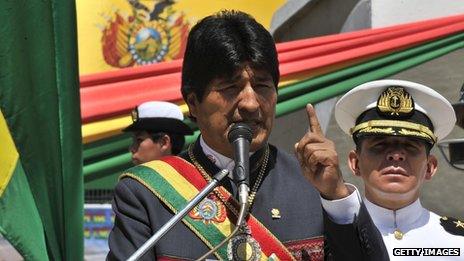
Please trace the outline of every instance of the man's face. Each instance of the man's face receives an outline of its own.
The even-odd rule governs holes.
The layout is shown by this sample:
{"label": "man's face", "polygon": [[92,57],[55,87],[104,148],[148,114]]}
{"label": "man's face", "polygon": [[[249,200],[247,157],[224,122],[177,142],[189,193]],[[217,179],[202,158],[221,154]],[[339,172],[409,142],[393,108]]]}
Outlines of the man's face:
{"label": "man's face", "polygon": [[275,115],[275,108],[277,97],[276,88],[269,73],[262,71],[253,70],[247,66],[243,70],[239,71],[231,78],[216,78],[209,84],[201,102],[197,100],[194,94],[190,94],[187,101],[191,115],[196,117],[198,126],[201,131],[202,136],[207,144],[218,152],[228,157],[232,158],[233,154],[233,149],[228,140],[227,135],[233,123],[239,122],[243,122],[249,125],[253,132],[253,137],[249,151],[256,151],[264,145],[270,135]]}
{"label": "man's face", "polygon": [[162,138],[157,141],[153,141],[151,134],[145,131],[134,132],[133,138],[133,142],[129,149],[132,154],[132,161],[134,165],[142,164],[150,161],[159,159],[167,154],[164,148],[163,150],[163,145]]}
{"label": "man's face", "polygon": [[350,166],[355,175],[361,176],[364,181],[366,193],[366,197],[371,200],[378,201],[381,199],[392,200],[397,200],[411,203],[418,198],[421,186],[425,180],[431,179],[436,169],[436,157],[427,154],[425,143],[419,140],[403,137],[381,136],[379,137],[367,137],[362,140],[360,150],[356,152],[352,151],[349,156]]}

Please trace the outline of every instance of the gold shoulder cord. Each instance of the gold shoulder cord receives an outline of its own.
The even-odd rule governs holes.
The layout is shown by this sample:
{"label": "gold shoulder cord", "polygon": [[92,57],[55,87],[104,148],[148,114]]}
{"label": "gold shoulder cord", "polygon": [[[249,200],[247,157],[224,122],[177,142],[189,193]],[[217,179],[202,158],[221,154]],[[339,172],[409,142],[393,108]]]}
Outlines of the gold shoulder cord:
{"label": "gold shoulder cord", "polygon": [[[266,149],[263,156],[260,161],[262,163],[257,165],[261,167],[258,175],[252,189],[251,190],[248,198],[249,208],[250,210],[256,195],[259,187],[261,183],[265,173],[267,166],[269,158],[269,145],[266,145]],[[211,177],[200,164],[196,159],[193,153],[193,144],[190,144],[188,150],[188,154],[194,165],[198,169],[205,180],[209,182],[211,179]],[[234,206],[231,205],[222,195],[218,190],[216,187],[213,191],[220,200],[238,217],[238,213]]]}

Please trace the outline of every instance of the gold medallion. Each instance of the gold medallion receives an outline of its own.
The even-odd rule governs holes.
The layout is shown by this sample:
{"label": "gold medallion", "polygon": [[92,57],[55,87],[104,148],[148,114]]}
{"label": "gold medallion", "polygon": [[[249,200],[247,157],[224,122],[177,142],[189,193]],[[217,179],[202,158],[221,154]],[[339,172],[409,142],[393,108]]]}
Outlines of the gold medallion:
{"label": "gold medallion", "polygon": [[400,240],[403,238],[404,234],[404,233],[397,228],[396,230],[395,228],[394,235],[395,239]]}
{"label": "gold medallion", "polygon": [[229,260],[248,261],[257,261],[261,259],[261,248],[258,242],[251,236],[251,232],[247,225],[240,226],[240,233],[234,237],[229,241],[228,246],[227,252]]}

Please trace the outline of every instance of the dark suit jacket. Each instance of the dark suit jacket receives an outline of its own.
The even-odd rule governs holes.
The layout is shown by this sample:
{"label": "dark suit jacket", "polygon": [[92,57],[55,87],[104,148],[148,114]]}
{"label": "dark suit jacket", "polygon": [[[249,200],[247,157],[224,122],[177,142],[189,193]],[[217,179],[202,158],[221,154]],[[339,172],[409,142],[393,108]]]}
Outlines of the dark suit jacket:
{"label": "dark suit jacket", "polygon": [[[388,260],[388,255],[380,234],[371,220],[369,215],[363,204],[358,217],[353,224],[345,225],[339,225],[332,222],[322,209],[319,194],[313,186],[303,177],[298,163],[295,158],[270,145],[270,157],[265,177],[259,189],[250,212],[275,235],[297,257],[303,260],[308,260],[318,255],[317,251],[326,236],[324,249],[319,249],[325,252],[325,258],[335,260]],[[108,255],[108,260],[125,260],[153,234],[173,216],[166,206],[157,199],[148,189],[138,182],[130,178],[124,178],[116,185],[113,206],[115,213],[115,225],[109,236],[109,243],[110,251]],[[190,230],[181,221],[159,241],[155,247],[144,256],[141,260],[152,260],[164,258],[196,259],[208,251],[207,246]],[[202,153],[198,140],[193,149],[196,160],[201,164],[208,173],[213,174],[220,170]],[[233,194],[236,192],[236,187],[227,176],[221,184]],[[260,160],[263,151],[258,151],[250,159],[250,170]],[[271,209],[276,209],[280,211],[281,218],[272,218]],[[254,184],[259,168],[250,175],[250,184]],[[186,152],[180,156],[191,162]],[[212,254],[209,258],[216,259]]]}

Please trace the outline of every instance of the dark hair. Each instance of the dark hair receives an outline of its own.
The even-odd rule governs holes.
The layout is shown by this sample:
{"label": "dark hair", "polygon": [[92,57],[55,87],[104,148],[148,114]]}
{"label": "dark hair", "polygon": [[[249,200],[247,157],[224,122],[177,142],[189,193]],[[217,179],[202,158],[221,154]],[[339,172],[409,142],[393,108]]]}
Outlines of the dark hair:
{"label": "dark hair", "polygon": [[170,137],[171,143],[171,151],[172,155],[178,155],[182,150],[185,143],[185,139],[184,135],[180,134],[167,133],[161,132],[157,132],[155,133],[150,133],[151,137],[154,142],[158,142],[164,135],[168,135]]}
{"label": "dark hair", "polygon": [[274,41],[269,32],[251,16],[245,13],[238,11],[222,11],[203,19],[192,28],[189,34],[183,61],[181,90],[183,98],[187,101],[187,96],[193,92],[196,96],[197,100],[201,102],[205,93],[207,85],[215,78],[225,78],[232,77],[236,72],[247,64],[253,69],[266,71],[272,76],[276,89],[279,81],[279,73],[277,53]]}

